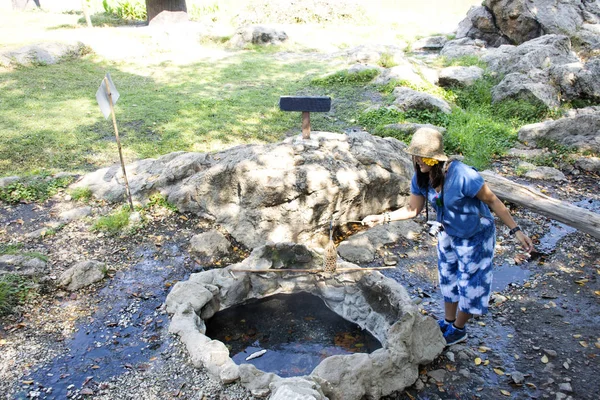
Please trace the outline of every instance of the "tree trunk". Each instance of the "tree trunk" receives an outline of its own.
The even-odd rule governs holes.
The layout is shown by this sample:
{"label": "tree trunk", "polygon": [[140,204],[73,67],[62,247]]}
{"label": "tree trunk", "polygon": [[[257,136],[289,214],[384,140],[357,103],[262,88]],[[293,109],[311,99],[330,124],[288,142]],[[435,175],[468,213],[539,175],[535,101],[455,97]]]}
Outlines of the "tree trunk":
{"label": "tree trunk", "polygon": [[89,11],[87,5],[87,0],[81,0],[82,5],[82,9],[86,22],[87,26],[91,28],[92,27],[93,27],[90,16]]}
{"label": "tree trunk", "polygon": [[480,173],[490,188],[500,199],[508,201],[532,210],[550,218],[571,226],[600,240],[600,214],[598,214],[575,205],[552,198],[536,191],[528,187],[514,182],[488,171],[484,171]]}
{"label": "tree trunk", "polygon": [[187,12],[186,1],[184,0],[146,0],[147,18],[148,23],[155,17],[163,11],[168,11]]}

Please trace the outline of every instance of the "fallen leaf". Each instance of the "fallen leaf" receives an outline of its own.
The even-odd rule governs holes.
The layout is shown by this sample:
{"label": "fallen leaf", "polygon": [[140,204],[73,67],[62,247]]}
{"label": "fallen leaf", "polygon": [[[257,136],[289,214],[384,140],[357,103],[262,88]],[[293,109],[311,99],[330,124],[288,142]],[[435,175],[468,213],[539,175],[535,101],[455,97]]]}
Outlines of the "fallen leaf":
{"label": "fallen leaf", "polygon": [[526,385],[532,388],[537,389],[536,385],[532,383],[528,382],[527,381]]}
{"label": "fallen leaf", "polygon": [[582,286],[590,280],[588,279],[582,279],[574,281],[576,283]]}
{"label": "fallen leaf", "polygon": [[35,382],[32,380],[25,380],[21,382],[24,384],[27,385],[31,385]]}
{"label": "fallen leaf", "polygon": [[600,342],[596,342],[595,344],[595,348],[596,346],[599,350],[600,348]]}
{"label": "fallen leaf", "polygon": [[579,334],[575,334],[574,333],[573,338],[577,338],[576,339],[581,337],[583,335]]}
{"label": "fallen leaf", "polygon": [[498,368],[495,368],[493,369],[496,374],[502,376],[504,375],[504,371],[502,369]]}
{"label": "fallen leaf", "polygon": [[474,360],[475,365],[480,365],[482,363],[482,359],[478,357]]}
{"label": "fallen leaf", "polygon": [[500,390],[501,393],[505,396],[511,396],[511,393],[509,391],[505,390]]}
{"label": "fallen leaf", "polygon": [[477,323],[481,326],[486,326],[486,324],[485,323],[480,321],[480,322]]}
{"label": "fallen leaf", "polygon": [[508,338],[512,338],[515,336],[511,334],[508,334],[507,336]]}
{"label": "fallen leaf", "polygon": [[483,363],[484,367],[485,366],[489,365],[490,361],[486,359]]}
{"label": "fallen leaf", "polygon": [[541,358],[541,362],[545,364],[549,362],[549,360],[547,356],[545,355]]}
{"label": "fallen leaf", "polygon": [[93,369],[98,369],[101,367],[98,365],[94,365],[90,368]]}
{"label": "fallen leaf", "polygon": [[581,341],[579,342],[582,347],[586,348],[588,347],[588,343],[585,341]]}
{"label": "fallen leaf", "polygon": [[597,295],[600,296],[600,290],[598,290],[594,292],[596,296]]}
{"label": "fallen leaf", "polygon": [[188,218],[186,216],[182,215],[181,214],[180,219],[184,220],[188,220]]}
{"label": "fallen leaf", "polygon": [[491,350],[491,348],[484,346],[480,346],[478,349],[478,351],[482,353],[486,353],[486,352]]}
{"label": "fallen leaf", "polygon": [[455,366],[451,364],[446,364],[446,370],[447,370],[451,372],[455,372],[456,370],[456,366]]}

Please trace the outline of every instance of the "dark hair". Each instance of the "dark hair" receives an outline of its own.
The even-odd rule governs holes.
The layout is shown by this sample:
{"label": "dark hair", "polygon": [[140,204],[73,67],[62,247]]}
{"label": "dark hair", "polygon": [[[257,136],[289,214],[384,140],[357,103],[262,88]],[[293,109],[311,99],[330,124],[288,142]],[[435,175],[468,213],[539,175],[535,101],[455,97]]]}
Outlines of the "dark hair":
{"label": "dark hair", "polygon": [[436,188],[444,184],[444,175],[443,171],[445,163],[444,162],[440,162],[435,165],[431,167],[431,171],[429,173],[425,173],[421,171],[416,161],[416,157],[413,157],[413,164],[415,171],[417,179],[417,184],[421,189],[425,189],[429,186]]}

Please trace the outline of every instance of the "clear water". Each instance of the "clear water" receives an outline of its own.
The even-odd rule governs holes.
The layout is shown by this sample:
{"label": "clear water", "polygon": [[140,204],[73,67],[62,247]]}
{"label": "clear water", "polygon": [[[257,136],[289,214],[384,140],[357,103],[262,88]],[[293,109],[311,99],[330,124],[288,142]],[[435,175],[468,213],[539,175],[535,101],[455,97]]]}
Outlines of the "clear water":
{"label": "clear water", "polygon": [[[249,363],[266,372],[272,372],[284,377],[305,375],[310,373],[322,360],[330,356],[357,353],[369,353],[382,347],[378,340],[367,331],[341,317],[329,309],[320,298],[306,293],[288,295],[280,294],[258,300],[254,300],[229,308],[218,313],[206,322],[208,337],[222,341],[230,350],[230,357],[238,364]],[[260,357],[245,361],[248,356],[261,350],[268,350]]]}

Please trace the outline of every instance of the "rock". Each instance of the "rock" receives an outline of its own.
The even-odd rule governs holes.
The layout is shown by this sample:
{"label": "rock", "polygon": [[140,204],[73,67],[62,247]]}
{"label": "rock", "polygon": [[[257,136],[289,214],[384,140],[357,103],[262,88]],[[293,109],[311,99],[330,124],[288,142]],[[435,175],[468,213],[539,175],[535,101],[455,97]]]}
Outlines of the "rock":
{"label": "rock", "polygon": [[[224,367],[229,364],[225,344],[205,337],[201,331],[205,327],[202,319],[211,317],[214,312],[207,313],[207,307],[217,311],[251,299],[261,299],[277,293],[291,293],[306,292],[320,297],[332,311],[366,329],[381,341],[383,347],[369,354],[334,355],[323,360],[308,377],[288,378],[284,379],[274,374],[266,373],[249,364],[239,365],[240,382],[255,396],[275,395],[284,398],[348,400],[359,400],[364,397],[379,398],[408,387],[417,380],[419,365],[433,361],[444,349],[444,341],[434,319],[423,316],[411,302],[407,292],[401,285],[377,272],[348,272],[334,275],[302,273],[270,275],[269,270],[276,267],[312,269],[322,266],[322,256],[297,243],[272,243],[258,248],[242,262],[223,269],[215,269],[191,275],[188,281],[177,283],[167,297],[167,311],[172,314],[169,332],[179,335],[189,352],[194,366],[206,368],[211,375],[222,378]],[[264,270],[265,274],[240,272],[244,269]],[[358,268],[353,264],[339,262],[342,268]],[[234,272],[236,279],[230,276],[229,271]]]}
{"label": "rock", "polygon": [[8,177],[0,178],[0,189],[5,188],[10,185],[19,181],[21,177],[17,176],[12,176]]}
{"label": "rock", "polygon": [[538,69],[531,69],[527,74],[518,72],[510,73],[503,78],[501,82],[492,89],[492,101],[495,103],[508,99],[519,100],[524,100],[533,103],[541,103],[549,108],[556,108],[560,105],[559,100],[559,92],[556,87],[548,83],[548,73]]}
{"label": "rock", "polygon": [[249,25],[238,28],[229,42],[233,47],[243,47],[250,44],[259,45],[277,45],[285,42],[288,38],[287,34],[282,30],[278,30],[272,27],[261,25]]}
{"label": "rock", "polygon": [[445,354],[445,355],[448,359],[451,362],[455,362],[455,355],[454,353],[450,351],[446,351]]}
{"label": "rock", "polygon": [[495,24],[493,16],[489,9],[483,6],[474,6],[469,9],[466,17],[459,24],[456,34],[457,39],[465,38],[478,39],[484,40],[489,47],[497,47],[501,45],[510,43],[508,39],[503,36],[499,29]]}
{"label": "rock", "polygon": [[0,255],[0,273],[10,273],[30,277],[39,276],[47,273],[46,267],[47,263],[43,260],[37,257],[21,255],[5,254],[7,255]]}
{"label": "rock", "polygon": [[[159,191],[180,211],[211,218],[220,225],[237,241],[250,248],[255,248],[270,241],[277,242],[293,241],[321,248],[328,242],[327,228],[333,215],[341,215],[348,220],[359,220],[365,215],[381,213],[386,209],[399,207],[408,195],[413,169],[411,158],[402,151],[407,145],[395,139],[372,136],[365,132],[351,132],[344,134],[312,132],[310,142],[294,136],[279,143],[263,145],[241,145],[213,154],[176,152],[154,159],[140,160],[126,167],[132,196],[143,203],[151,195]],[[121,168],[109,167],[87,174],[72,187],[88,187],[97,198],[113,201],[123,199],[124,192]]]}
{"label": "rock", "polygon": [[567,382],[564,383],[560,383],[559,386],[559,390],[563,391],[564,392],[573,392],[571,384]]}
{"label": "rock", "polygon": [[562,400],[567,398],[567,395],[561,392],[557,392],[556,395],[556,400]]}
{"label": "rock", "polygon": [[19,66],[44,65],[55,64],[64,59],[75,57],[79,57],[90,52],[88,47],[81,42],[46,42],[37,44],[25,46],[15,50],[0,52],[0,66],[21,65]]}
{"label": "rock", "polygon": [[564,174],[560,171],[554,168],[541,166],[534,169],[525,173],[525,177],[532,179],[548,180],[559,181],[565,181],[567,180]]}
{"label": "rock", "polygon": [[575,162],[575,166],[580,169],[590,172],[600,172],[600,157],[586,157],[580,156],[582,157],[576,157]]}
{"label": "rock", "polygon": [[351,48],[340,53],[339,56],[345,58],[348,63],[353,64],[372,64],[377,65],[381,64],[383,57],[390,57],[393,64],[401,64],[408,63],[404,53],[404,51],[408,44],[404,43],[399,45],[366,44]]}
{"label": "rock", "polygon": [[452,59],[461,58],[467,56],[481,56],[486,53],[485,42],[478,39],[462,38],[449,41],[445,44],[443,49],[440,51],[440,55],[448,59]]}
{"label": "rock", "polygon": [[231,253],[231,244],[225,236],[219,232],[214,230],[209,231],[193,236],[190,242],[190,252],[198,256],[206,258],[210,260],[216,260]]}
{"label": "rock", "polygon": [[527,74],[534,69],[545,71],[549,69],[553,66],[579,62],[579,60],[571,50],[571,43],[568,37],[563,35],[545,35],[517,46],[503,45],[496,49],[489,50],[486,54],[482,55],[482,60],[486,62],[490,70],[502,75],[517,73]]}
{"label": "rock", "polygon": [[433,36],[422,38],[413,43],[411,47],[414,50],[441,50],[445,44],[449,40],[445,36],[437,35],[438,36]]}
{"label": "rock", "polygon": [[472,376],[471,375],[470,371],[466,368],[462,368],[458,371],[459,373],[459,374],[468,379]]}
{"label": "rock", "polygon": [[102,280],[106,274],[106,264],[93,260],[87,260],[75,264],[70,268],[63,272],[59,278],[58,283],[59,286],[64,287],[70,291],[74,291]]}
{"label": "rock", "polygon": [[536,158],[542,156],[547,153],[545,150],[541,149],[521,149],[513,148],[508,151],[509,156],[525,158],[525,159],[529,159]]}
{"label": "rock", "polygon": [[403,111],[416,110],[418,111],[423,110],[439,112],[447,114],[451,113],[450,105],[445,101],[427,93],[421,92],[405,87],[396,87],[392,93],[395,98],[394,104]]}
{"label": "rock", "polygon": [[551,357],[555,357],[557,356],[557,352],[555,350],[547,349],[542,350],[549,356]]}
{"label": "rock", "polygon": [[59,218],[61,222],[66,223],[70,222],[87,217],[91,214],[92,210],[90,206],[85,206],[83,207],[76,208],[66,211],[64,211],[59,214]]}
{"label": "rock", "polygon": [[515,371],[510,374],[510,376],[514,383],[518,385],[523,383],[525,379],[525,378],[524,374],[518,371]]}
{"label": "rock", "polygon": [[423,382],[419,379],[414,383],[415,390],[419,391],[423,390],[425,386]]}
{"label": "rock", "polygon": [[398,257],[394,255],[388,255],[384,257],[383,262],[384,260],[384,265],[389,266],[393,266],[397,265],[398,261]]}
{"label": "rock", "polygon": [[433,84],[437,83],[437,73],[425,66],[421,66],[404,58],[398,61],[395,66],[386,69],[372,82],[377,85],[386,85],[392,82],[407,82],[418,87],[419,86],[424,86],[428,84]]}
{"label": "rock", "polygon": [[370,229],[351,236],[347,239],[339,244],[337,249],[339,256],[351,262],[359,264],[367,263],[374,260],[377,251],[384,247],[387,244],[395,243],[402,237],[410,239],[416,238],[421,229],[420,225],[412,221],[396,221],[385,226],[381,225],[376,226]]}
{"label": "rock", "polygon": [[520,141],[534,143],[538,140],[545,139],[556,142],[565,146],[578,148],[579,150],[588,151],[600,152],[600,107],[590,107],[581,109],[572,112],[565,117],[557,120],[543,122],[526,125],[520,128],[518,135]]}
{"label": "rock", "polygon": [[435,380],[435,382],[439,383],[443,383],[447,373],[445,369],[436,369],[438,370],[433,370],[428,372],[427,375]]}
{"label": "rock", "polygon": [[438,82],[441,87],[465,87],[470,86],[483,77],[484,72],[482,68],[475,66],[466,67],[456,66],[444,68],[440,73]]}

